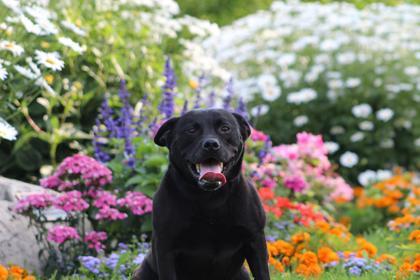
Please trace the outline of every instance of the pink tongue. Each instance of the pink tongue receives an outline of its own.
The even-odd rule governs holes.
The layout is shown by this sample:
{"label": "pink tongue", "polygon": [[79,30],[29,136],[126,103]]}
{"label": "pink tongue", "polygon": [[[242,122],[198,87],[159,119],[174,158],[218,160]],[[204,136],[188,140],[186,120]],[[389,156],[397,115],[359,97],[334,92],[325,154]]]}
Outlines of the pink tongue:
{"label": "pink tongue", "polygon": [[226,183],[226,178],[222,172],[222,167],[221,165],[216,163],[217,164],[200,164],[200,175],[199,180],[205,179],[204,180],[212,182],[219,181],[223,184],[222,185]]}

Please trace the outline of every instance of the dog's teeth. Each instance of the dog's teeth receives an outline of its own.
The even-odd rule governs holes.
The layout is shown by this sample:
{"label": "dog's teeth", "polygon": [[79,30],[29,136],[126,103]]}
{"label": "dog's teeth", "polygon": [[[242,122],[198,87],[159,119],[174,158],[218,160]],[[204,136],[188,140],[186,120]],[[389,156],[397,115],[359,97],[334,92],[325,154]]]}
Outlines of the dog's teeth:
{"label": "dog's teeth", "polygon": [[196,168],[196,170],[199,174],[200,170],[200,164],[196,164],[195,166]]}

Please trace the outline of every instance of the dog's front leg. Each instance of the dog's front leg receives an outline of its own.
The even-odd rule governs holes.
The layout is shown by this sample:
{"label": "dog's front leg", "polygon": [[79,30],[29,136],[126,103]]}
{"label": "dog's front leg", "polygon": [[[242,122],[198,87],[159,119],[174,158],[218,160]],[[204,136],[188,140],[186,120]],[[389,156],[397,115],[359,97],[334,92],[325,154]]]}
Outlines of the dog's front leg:
{"label": "dog's front leg", "polygon": [[172,243],[169,239],[163,238],[156,238],[153,241],[154,244],[153,249],[156,254],[156,258],[158,274],[159,280],[175,280],[177,279],[175,271],[174,253],[172,250]]}
{"label": "dog's front leg", "polygon": [[269,280],[270,278],[268,264],[268,256],[266,243],[265,236],[263,232],[261,232],[254,236],[254,237],[247,245],[246,250],[246,254],[245,256],[251,270],[253,277],[257,280]]}

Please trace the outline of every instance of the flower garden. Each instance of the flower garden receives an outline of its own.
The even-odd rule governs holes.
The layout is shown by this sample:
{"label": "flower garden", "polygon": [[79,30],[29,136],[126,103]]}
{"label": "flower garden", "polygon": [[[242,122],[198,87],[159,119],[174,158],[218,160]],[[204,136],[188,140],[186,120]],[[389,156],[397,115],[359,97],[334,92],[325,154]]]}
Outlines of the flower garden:
{"label": "flower garden", "polygon": [[0,175],[39,185],[42,191],[20,195],[10,209],[13,214],[23,218],[34,231],[42,268],[28,267],[26,262],[16,263],[8,259],[8,248],[0,243],[0,280],[69,279],[128,279],[144,259],[151,246],[153,196],[168,165],[168,151],[154,144],[153,135],[164,121],[193,109],[218,107],[241,114],[253,125],[252,133],[246,144],[243,172],[257,189],[267,216],[266,233],[271,279],[417,279],[420,275],[420,36],[420,7],[416,1],[376,3],[371,4],[304,1],[275,1],[264,9],[234,20],[222,27],[210,21],[186,14],[180,10],[188,1],[159,0],[91,1],[69,0],[32,1],[2,0],[0,6]]}

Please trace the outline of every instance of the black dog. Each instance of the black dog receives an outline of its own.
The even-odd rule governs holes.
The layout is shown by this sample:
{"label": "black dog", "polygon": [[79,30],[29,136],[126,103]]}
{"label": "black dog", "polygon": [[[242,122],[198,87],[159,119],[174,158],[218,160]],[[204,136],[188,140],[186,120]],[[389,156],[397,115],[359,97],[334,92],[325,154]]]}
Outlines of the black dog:
{"label": "black dog", "polygon": [[270,279],[267,261],[268,257],[264,232],[265,214],[255,188],[243,178],[241,172],[242,160],[244,153],[244,143],[250,134],[250,127],[244,118],[238,114],[218,109],[192,110],[181,117],[173,118],[164,123],[157,133],[154,140],[157,145],[169,147],[170,155],[170,164],[160,187],[154,196],[152,249],[139,269],[135,273],[132,279],[141,280],[189,280],[216,280],[251,279],[243,266],[245,259],[255,279],[264,280]]}

